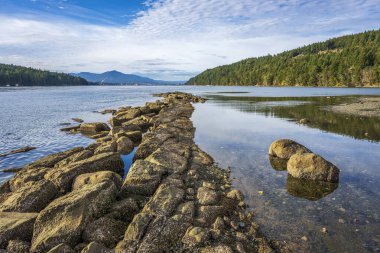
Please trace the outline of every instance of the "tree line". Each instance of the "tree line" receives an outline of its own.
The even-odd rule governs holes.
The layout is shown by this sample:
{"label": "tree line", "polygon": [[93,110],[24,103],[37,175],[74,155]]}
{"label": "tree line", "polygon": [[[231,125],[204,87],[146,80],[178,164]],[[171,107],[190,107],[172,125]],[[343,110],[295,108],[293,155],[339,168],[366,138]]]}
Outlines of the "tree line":
{"label": "tree line", "polygon": [[8,86],[6,85],[15,86],[53,86],[76,85],[88,85],[88,82],[84,79],[80,77],[76,77],[68,74],[62,73],[53,72],[42,70],[25,67],[6,64],[0,64],[0,86]]}
{"label": "tree line", "polygon": [[220,66],[213,69],[209,69],[198,75],[190,79],[186,84],[193,85],[251,85],[274,86],[347,86],[351,87],[370,86],[380,85],[380,30],[374,30],[352,35],[335,38],[322,42],[316,43],[278,54],[246,59],[230,65]]}

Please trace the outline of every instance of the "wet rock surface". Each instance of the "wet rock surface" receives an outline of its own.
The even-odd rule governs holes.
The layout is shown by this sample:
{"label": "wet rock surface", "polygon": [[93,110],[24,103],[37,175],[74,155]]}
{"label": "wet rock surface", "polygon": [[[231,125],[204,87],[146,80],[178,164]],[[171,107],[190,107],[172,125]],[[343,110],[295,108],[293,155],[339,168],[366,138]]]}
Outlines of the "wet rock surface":
{"label": "wet rock surface", "polygon": [[[261,237],[252,214],[245,209],[244,196],[239,190],[230,189],[231,182],[229,172],[215,165],[213,159],[196,145],[193,140],[195,129],[190,119],[194,109],[192,103],[205,102],[205,99],[184,93],[173,93],[157,94],[164,98],[140,107],[124,107],[112,112],[111,129],[105,123],[81,123],[80,132],[92,135],[97,141],[85,148],[77,148],[45,157],[27,166],[1,187],[0,196],[1,209],[0,216],[0,249],[27,249],[31,252],[272,252],[271,245]],[[123,163],[120,156],[131,153],[135,146],[138,146],[133,163],[127,175],[123,175]]]}

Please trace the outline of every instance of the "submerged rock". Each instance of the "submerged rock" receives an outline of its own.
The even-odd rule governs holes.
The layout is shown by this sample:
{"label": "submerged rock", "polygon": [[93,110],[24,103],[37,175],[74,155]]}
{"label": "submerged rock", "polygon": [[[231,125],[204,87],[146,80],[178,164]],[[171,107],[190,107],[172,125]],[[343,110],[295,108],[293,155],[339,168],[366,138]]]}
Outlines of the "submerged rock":
{"label": "submerged rock", "polygon": [[0,157],[3,157],[14,154],[26,152],[36,149],[36,147],[27,146],[25,147],[19,148],[6,153],[0,154]]}
{"label": "submerged rock", "polygon": [[291,156],[287,164],[287,170],[290,175],[296,178],[313,180],[331,182],[339,182],[339,170],[337,167],[320,156],[313,153],[304,153],[302,154],[296,154]]}
{"label": "submerged rock", "polygon": [[78,123],[83,123],[84,121],[82,119],[78,118],[72,118],[72,120]]}
{"label": "submerged rock", "polygon": [[299,153],[311,153],[311,151],[302,145],[292,140],[286,139],[282,139],[276,141],[272,143],[269,149],[269,155],[270,155],[284,159],[288,159],[293,155]]}

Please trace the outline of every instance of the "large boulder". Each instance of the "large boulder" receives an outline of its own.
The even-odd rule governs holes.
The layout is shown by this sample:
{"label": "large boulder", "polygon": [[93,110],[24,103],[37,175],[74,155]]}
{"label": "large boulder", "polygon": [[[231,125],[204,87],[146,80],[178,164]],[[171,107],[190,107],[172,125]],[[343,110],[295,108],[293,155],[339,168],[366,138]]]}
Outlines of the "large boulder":
{"label": "large boulder", "polygon": [[302,145],[292,140],[286,139],[282,139],[276,141],[272,143],[269,149],[269,155],[285,159],[289,159],[292,155],[299,153],[311,153],[311,151]]}
{"label": "large boulder", "polygon": [[26,213],[4,212],[0,212],[0,248],[6,248],[9,241],[12,240],[19,240],[30,241],[32,237],[33,231],[33,225],[37,217],[38,213]]}
{"label": "large boulder", "polygon": [[108,170],[119,174],[123,174],[123,168],[124,164],[118,153],[101,153],[103,154],[96,155],[84,160],[70,164],[69,166],[58,168],[50,171],[45,175],[45,179],[52,181],[61,191],[66,192],[70,190],[73,182],[76,177],[82,174]]}
{"label": "large boulder", "polygon": [[76,153],[66,158],[55,164],[55,167],[60,167],[65,166],[71,163],[80,161],[88,158],[92,156],[93,156],[93,152],[89,150],[83,150],[83,151]]}
{"label": "large boulder", "polygon": [[15,191],[9,194],[9,195],[0,205],[0,211],[15,212],[38,212],[45,208],[56,196],[58,192],[54,184],[49,181],[45,180],[41,180],[34,182],[29,182]]}
{"label": "large boulder", "polygon": [[103,245],[99,243],[95,242],[90,242],[86,247],[82,249],[81,253],[112,253],[115,251],[107,248]]}
{"label": "large boulder", "polygon": [[110,129],[110,128],[106,123],[96,122],[94,123],[83,123],[80,125],[80,129],[79,129],[81,133],[87,134],[92,135],[90,134],[95,134],[99,133],[103,131],[109,131]]}
{"label": "large boulder", "polygon": [[39,214],[34,226],[34,231],[33,235],[31,252],[44,252],[48,251],[52,248],[61,243],[65,243],[73,247],[81,241],[81,235],[88,224],[104,214],[115,200],[118,190],[113,182],[108,181],[93,185],[88,185],[78,190],[74,191],[55,200],[51,203]]}
{"label": "large boulder", "polygon": [[337,167],[320,156],[313,153],[299,153],[291,156],[287,164],[287,170],[289,174],[295,178],[314,180],[330,182],[339,182],[339,170]]}
{"label": "large boulder", "polygon": [[118,112],[115,115],[115,117],[119,120],[123,122],[128,121],[140,116],[141,114],[141,112],[139,108],[130,108],[130,109]]}

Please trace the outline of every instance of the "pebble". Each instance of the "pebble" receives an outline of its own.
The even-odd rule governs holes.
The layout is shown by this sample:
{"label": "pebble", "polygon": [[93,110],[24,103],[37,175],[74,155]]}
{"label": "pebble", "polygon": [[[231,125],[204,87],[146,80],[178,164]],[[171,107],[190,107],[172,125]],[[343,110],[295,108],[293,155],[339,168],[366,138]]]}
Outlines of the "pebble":
{"label": "pebble", "polygon": [[264,193],[264,191],[258,191],[259,195],[263,195]]}
{"label": "pebble", "polygon": [[327,228],[323,227],[322,230],[323,233],[327,233],[328,232]]}
{"label": "pebble", "polygon": [[343,224],[344,223],[346,222],[342,219],[338,219],[338,222]]}
{"label": "pebble", "polygon": [[308,241],[308,238],[305,236],[304,236],[300,238],[304,241]]}

